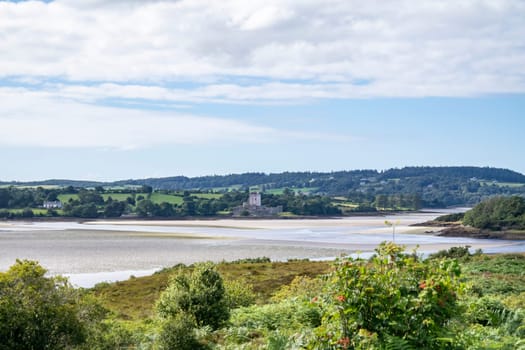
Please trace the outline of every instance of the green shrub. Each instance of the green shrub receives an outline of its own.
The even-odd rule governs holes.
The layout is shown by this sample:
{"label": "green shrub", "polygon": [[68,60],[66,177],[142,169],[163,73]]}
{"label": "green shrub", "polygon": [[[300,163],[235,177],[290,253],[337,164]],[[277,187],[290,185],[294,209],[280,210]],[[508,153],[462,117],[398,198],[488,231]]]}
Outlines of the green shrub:
{"label": "green shrub", "polygon": [[518,293],[507,296],[503,301],[506,306],[511,309],[524,309],[525,311],[525,292],[520,292],[522,293]]}
{"label": "green shrub", "polygon": [[310,300],[320,294],[324,286],[323,281],[319,278],[313,278],[306,276],[296,276],[289,285],[284,286],[276,292],[272,298],[273,301],[282,301],[286,299],[293,298],[304,301],[306,300]]}
{"label": "green shrub", "polygon": [[159,350],[195,350],[205,348],[197,340],[195,336],[195,320],[192,319],[193,316],[182,313],[176,314],[176,316],[163,321],[161,327],[159,334],[156,340],[156,345]]}
{"label": "green shrub", "polygon": [[266,263],[270,263],[271,261],[272,260],[268,257],[262,256],[264,257],[249,258],[245,258],[234,260],[230,262],[224,262],[222,263],[229,264],[251,264]]}
{"label": "green shrub", "polygon": [[520,276],[525,275],[525,255],[519,254],[501,254],[493,257],[483,256],[482,258],[475,260],[472,264],[468,264],[467,268],[470,273],[483,273],[488,272],[493,273],[510,274]]}
{"label": "green shrub", "polygon": [[463,223],[481,229],[491,229],[495,230],[512,228],[517,229],[525,229],[525,198],[517,196],[504,197],[502,196],[498,196],[489,199],[477,205],[472,209],[466,212],[464,218]]}
{"label": "green shrub", "polygon": [[438,348],[451,341],[448,337],[448,323],[455,316],[461,314],[461,308],[458,303],[458,294],[464,290],[459,280],[460,270],[457,261],[445,259],[420,261],[415,254],[405,255],[402,248],[392,243],[383,243],[376,250],[376,255],[370,262],[348,258],[337,261],[335,270],[328,280],[328,289],[319,305],[324,312],[323,323],[317,330],[316,346],[330,348],[370,348],[378,341],[382,344],[393,342],[398,345],[403,343],[394,339],[406,340],[406,345],[418,349],[431,349]]}
{"label": "green shrub", "polygon": [[290,349],[290,347],[291,339],[286,335],[278,331],[274,331],[276,332],[272,332],[268,337],[268,340],[266,345],[266,349],[269,350],[286,350]]}
{"label": "green shrub", "polygon": [[180,314],[184,314],[191,315],[195,320],[197,326],[209,326],[213,329],[219,328],[224,322],[228,320],[230,315],[227,296],[222,277],[216,270],[214,265],[210,263],[205,263],[196,265],[193,271],[184,273],[181,269],[172,279],[168,287],[161,295],[157,303],[157,311],[159,315],[164,318],[175,317]]}
{"label": "green shrub", "polygon": [[260,306],[254,305],[249,307],[241,308],[232,311],[232,317],[230,321],[233,326],[240,327],[246,327],[253,330],[296,330],[305,327],[314,327],[319,324],[320,316],[319,310],[311,305],[301,303],[289,300],[278,303],[268,304]]}
{"label": "green shrub", "polygon": [[91,330],[87,340],[79,349],[92,350],[136,349],[141,349],[148,348],[153,342],[155,331],[151,326],[147,326],[144,322],[137,323],[115,320],[105,320],[98,324]]}
{"label": "green shrub", "polygon": [[[79,303],[80,297],[79,293],[69,285],[66,279],[59,277],[45,277],[46,271],[36,261],[19,260],[6,272],[0,272],[0,349],[64,349],[83,343],[86,337],[88,322],[95,321],[90,319],[93,315]],[[83,314],[90,317],[82,317]]]}
{"label": "green shrub", "polygon": [[429,255],[429,259],[433,259],[452,258],[452,259],[467,258],[471,256],[470,252],[469,251],[470,246],[466,245],[468,246],[460,247],[452,247],[448,249],[438,251],[438,252]]}
{"label": "green shrub", "polygon": [[464,216],[465,213],[454,213],[452,214],[448,214],[437,217],[434,221],[443,222],[455,222],[463,220]]}
{"label": "green shrub", "polygon": [[243,307],[251,305],[255,302],[256,296],[253,290],[253,286],[248,282],[244,279],[240,278],[241,279],[229,280],[225,280],[224,285],[226,292],[226,298],[229,309],[234,309],[239,307]]}

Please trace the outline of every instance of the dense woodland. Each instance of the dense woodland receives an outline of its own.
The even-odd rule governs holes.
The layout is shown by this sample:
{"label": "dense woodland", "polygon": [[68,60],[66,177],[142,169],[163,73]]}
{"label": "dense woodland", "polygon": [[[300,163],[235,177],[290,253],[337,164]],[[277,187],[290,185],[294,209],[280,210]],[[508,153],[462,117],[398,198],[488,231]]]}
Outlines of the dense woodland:
{"label": "dense woodland", "polygon": [[[247,200],[249,191],[255,187],[262,192],[262,205],[270,207],[281,206],[286,215],[301,216],[343,215],[355,212],[368,212],[398,210],[416,210],[422,208],[441,208],[451,206],[473,206],[491,197],[516,195],[525,197],[525,175],[503,169],[467,167],[413,167],[380,172],[367,170],[325,173],[292,173],[270,174],[255,173],[236,175],[192,178],[180,177],[157,179],[133,180],[102,185],[98,183],[93,187],[82,187],[78,181],[73,186],[64,180],[49,181],[45,184],[7,185],[0,186],[0,218],[8,218],[42,216],[65,216],[86,218],[131,216],[146,217],[206,217],[231,215],[232,210]],[[64,208],[42,210],[42,202],[60,200]]]}
{"label": "dense woodland", "polygon": [[[175,218],[180,217],[197,217],[226,216],[231,215],[231,210],[247,201],[248,191],[233,191],[222,193],[207,193],[199,191],[189,192],[155,191],[149,186],[145,185],[133,190],[127,189],[119,190],[111,189],[107,190],[100,186],[90,189],[69,187],[63,188],[20,188],[16,187],[0,188],[0,218],[14,218],[51,217],[60,216],[86,218],[97,218],[102,217],[109,218],[120,217],[124,215],[146,218],[153,217]],[[300,216],[341,215],[341,211],[330,197],[318,195],[306,195],[285,189],[281,194],[268,193],[263,196],[262,204],[269,207],[282,206],[285,213]],[[59,209],[43,209],[42,204],[46,201],[55,201],[60,199],[63,207]]]}
{"label": "dense woodland", "polygon": [[38,182],[16,183],[3,183],[4,186],[12,185],[21,186],[52,186],[82,188],[92,188],[99,187],[110,188],[132,186],[150,186],[156,191],[211,191],[219,193],[235,191],[243,192],[254,186],[266,193],[271,193],[288,188],[298,192],[333,197],[342,196],[365,209],[369,207],[383,207],[383,205],[375,205],[376,196],[384,196],[395,204],[386,203],[386,207],[402,206],[399,202],[400,197],[417,196],[418,206],[435,208],[459,205],[474,205],[489,197],[497,195],[525,195],[525,175],[506,169],[474,167],[406,167],[399,169],[391,169],[383,171],[366,170],[341,171],[328,173],[314,172],[288,172],[272,174],[254,173],[208,176],[190,178],[182,176],[136,180],[126,180],[108,183],[75,181],[69,180],[51,180]]}
{"label": "dense woodland", "polygon": [[472,209],[466,212],[463,218],[463,224],[482,229],[501,230],[525,230],[525,201],[524,197],[512,196],[510,197],[493,197],[477,205]]}

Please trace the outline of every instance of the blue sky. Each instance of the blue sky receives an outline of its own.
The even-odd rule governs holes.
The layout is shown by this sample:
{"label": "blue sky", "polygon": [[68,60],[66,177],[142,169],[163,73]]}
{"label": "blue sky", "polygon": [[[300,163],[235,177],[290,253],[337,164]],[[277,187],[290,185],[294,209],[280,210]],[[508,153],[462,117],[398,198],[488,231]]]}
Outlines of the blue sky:
{"label": "blue sky", "polygon": [[0,1],[0,97],[0,180],[34,180],[57,178],[106,180],[181,175],[190,176],[246,172],[315,171],[386,168],[420,165],[468,165],[502,167],[525,173],[523,158],[525,123],[525,4],[521,1],[394,1],[380,4],[346,0],[213,1],[201,0],[163,1],[140,1],[59,0],[20,2]]}

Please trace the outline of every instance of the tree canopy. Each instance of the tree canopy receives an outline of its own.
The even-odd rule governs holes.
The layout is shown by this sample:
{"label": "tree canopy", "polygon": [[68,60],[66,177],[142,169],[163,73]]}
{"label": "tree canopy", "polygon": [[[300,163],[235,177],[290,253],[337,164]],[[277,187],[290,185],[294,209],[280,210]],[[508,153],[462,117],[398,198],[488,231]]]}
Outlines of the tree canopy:
{"label": "tree canopy", "polygon": [[504,197],[498,196],[500,197],[494,197],[478,204],[472,209],[466,212],[464,216],[463,223],[477,228],[498,230],[503,229],[525,229],[525,198],[517,196]]}
{"label": "tree canopy", "polygon": [[45,277],[46,271],[36,261],[19,260],[5,272],[0,272],[0,349],[29,349],[33,350],[44,349],[67,349],[73,345],[82,343],[86,335],[86,327],[81,317],[81,307],[78,302],[79,294],[68,283],[66,279],[59,277]]}

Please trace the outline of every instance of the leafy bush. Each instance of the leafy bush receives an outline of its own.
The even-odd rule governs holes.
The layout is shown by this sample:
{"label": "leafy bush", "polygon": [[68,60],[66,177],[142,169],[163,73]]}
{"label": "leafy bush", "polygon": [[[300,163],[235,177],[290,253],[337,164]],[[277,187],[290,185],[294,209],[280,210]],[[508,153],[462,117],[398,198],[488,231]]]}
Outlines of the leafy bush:
{"label": "leafy bush", "polygon": [[209,326],[216,329],[228,320],[230,314],[228,305],[228,301],[222,277],[216,270],[214,265],[210,263],[197,264],[191,273],[184,273],[181,269],[172,279],[168,287],[161,295],[157,303],[157,310],[159,315],[164,318],[175,317],[180,314],[184,314],[191,315],[195,320],[197,326]]}
{"label": "leafy bush", "polygon": [[266,263],[270,263],[271,261],[272,260],[268,257],[257,257],[255,258],[245,258],[239,259],[229,262],[225,262],[223,263],[230,264],[247,264]]}
{"label": "leafy bush", "polygon": [[163,321],[158,337],[156,340],[156,344],[159,350],[195,350],[205,348],[197,340],[194,333],[195,320],[192,319],[193,316],[182,313],[176,314],[176,316]]}
{"label": "leafy bush", "polygon": [[524,309],[525,311],[525,292],[520,292],[522,293],[517,293],[506,297],[503,301],[506,306],[512,309]]}
{"label": "leafy bush", "polygon": [[80,294],[70,286],[66,279],[58,277],[45,277],[46,270],[34,261],[19,260],[6,272],[0,272],[0,349],[65,349],[83,343],[86,337],[88,320],[82,318],[83,312],[93,316],[88,310],[84,310],[79,302]]}
{"label": "leafy bush", "polygon": [[253,286],[244,279],[240,278],[241,279],[229,280],[225,280],[224,285],[226,292],[226,297],[229,310],[230,309],[234,309],[239,307],[243,307],[251,305],[255,302],[256,296],[253,290]]}
{"label": "leafy bush", "polygon": [[304,301],[305,300],[310,300],[316,296],[320,294],[324,286],[323,281],[319,278],[313,278],[306,276],[296,276],[289,285],[285,285],[278,290],[272,298],[273,301],[282,301],[291,298],[293,298]]}
{"label": "leafy bush", "polygon": [[289,300],[283,302],[263,305],[259,306],[256,305],[244,308],[240,308],[232,311],[232,317],[230,321],[233,326],[240,327],[246,327],[253,330],[274,330],[299,329],[303,326],[314,327],[319,325],[320,311],[307,304],[303,304]]}
{"label": "leafy bush", "polygon": [[456,259],[461,258],[467,258],[471,256],[470,252],[469,251],[470,246],[466,245],[468,246],[460,247],[452,247],[448,249],[444,250],[441,250],[435,253],[429,255],[429,258],[432,259],[452,258]]}
{"label": "leafy bush", "polygon": [[452,213],[454,214],[449,214],[440,216],[435,219],[434,220],[434,221],[443,222],[455,222],[463,220],[464,216],[464,213]]}
{"label": "leafy bush", "polygon": [[459,280],[460,272],[458,263],[454,260],[433,260],[419,261],[416,255],[405,255],[402,248],[392,243],[383,243],[376,250],[376,255],[370,262],[348,258],[337,260],[335,272],[328,278],[328,290],[319,304],[324,313],[323,324],[317,331],[316,345],[321,347],[344,348],[371,348],[378,340],[381,344],[406,342],[407,346],[419,349],[433,349],[444,345],[448,322],[455,316],[462,313],[458,301],[458,294],[464,290]]}
{"label": "leafy bush", "polygon": [[79,350],[103,350],[126,349],[140,349],[149,348],[148,346],[152,344],[156,329],[143,322],[138,323],[107,319],[95,325],[90,331],[86,343],[79,347]]}

